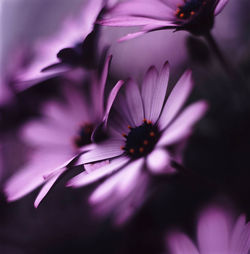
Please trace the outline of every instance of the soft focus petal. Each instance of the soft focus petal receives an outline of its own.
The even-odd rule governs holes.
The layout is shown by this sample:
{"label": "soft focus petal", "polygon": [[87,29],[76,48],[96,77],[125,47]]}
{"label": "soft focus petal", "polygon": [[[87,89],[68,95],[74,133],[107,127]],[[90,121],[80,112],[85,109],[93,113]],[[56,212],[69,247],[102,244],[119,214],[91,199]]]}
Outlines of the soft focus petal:
{"label": "soft focus petal", "polygon": [[163,146],[172,144],[181,140],[190,134],[192,126],[199,120],[201,119],[206,112],[208,107],[206,102],[202,101],[201,101],[194,103],[187,107],[177,118],[163,133],[157,145],[159,146]]}
{"label": "soft focus petal", "polygon": [[225,6],[228,2],[230,0],[219,0],[217,6],[216,6],[214,14],[217,15],[223,10]]}
{"label": "soft focus petal", "polygon": [[170,156],[167,152],[166,150],[158,148],[151,152],[147,157],[147,164],[148,168],[151,172],[155,174],[164,173],[170,173],[174,172],[170,170]]}
{"label": "soft focus petal", "polygon": [[158,0],[153,1],[151,0],[134,0],[132,1],[127,1],[117,4],[114,8],[109,11],[108,16],[114,16],[112,15],[119,16],[136,16],[143,17],[141,16],[148,17],[162,19],[166,19],[170,17],[169,12],[173,12],[174,11],[165,4]]}
{"label": "soft focus petal", "polygon": [[170,254],[200,254],[195,246],[191,240],[185,235],[181,233],[171,233],[167,238],[167,245],[168,245],[170,250]]}
{"label": "soft focus petal", "polygon": [[128,162],[130,160],[127,158],[122,156],[122,157],[112,160],[110,163],[88,174],[89,173],[84,172],[71,179],[68,183],[67,186],[72,187],[81,187],[94,182],[112,173],[120,168]]}
{"label": "soft focus petal", "polygon": [[6,182],[4,189],[6,195],[8,200],[11,201],[17,200],[30,192],[39,186],[44,183],[44,179],[43,175],[47,173],[56,168],[60,168],[64,166],[66,161],[68,161],[72,156],[72,154],[68,152],[68,150],[53,151],[49,150],[42,150],[36,151],[32,154],[32,157],[29,162],[25,165],[15,174]]}
{"label": "soft focus petal", "polygon": [[191,71],[186,71],[179,80],[171,92],[171,93],[168,98],[164,107],[161,115],[159,121],[160,128],[163,129],[171,122],[183,105],[191,92],[193,85],[192,79],[191,76]]}
{"label": "soft focus petal", "polygon": [[204,212],[202,214],[198,222],[198,240],[200,252],[203,254],[227,254],[229,251],[229,240],[230,226],[229,215],[224,211],[217,208],[213,208],[208,209]]}
{"label": "soft focus petal", "polygon": [[250,251],[250,223],[245,224],[246,222],[246,217],[243,215],[241,215],[238,219],[235,225],[231,236],[230,246],[230,254],[235,254],[233,253],[242,254],[248,254],[248,251]]}

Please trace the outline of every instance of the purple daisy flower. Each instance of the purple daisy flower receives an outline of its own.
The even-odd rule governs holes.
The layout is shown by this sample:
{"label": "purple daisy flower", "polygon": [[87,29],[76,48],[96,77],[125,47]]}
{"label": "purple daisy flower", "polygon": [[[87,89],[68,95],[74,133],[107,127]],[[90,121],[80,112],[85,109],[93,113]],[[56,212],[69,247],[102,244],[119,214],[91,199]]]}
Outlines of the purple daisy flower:
{"label": "purple daisy flower", "polygon": [[110,136],[108,140],[98,144],[91,150],[81,155],[77,163],[84,164],[109,160],[109,164],[92,171],[87,170],[71,180],[68,185],[75,187],[80,187],[91,183],[105,177],[110,176],[107,180],[96,189],[90,198],[90,203],[99,205],[101,214],[112,210],[115,215],[117,223],[121,223],[131,216],[136,207],[143,201],[148,180],[148,173],[156,174],[165,173],[172,173],[174,170],[171,163],[175,158],[168,147],[173,147],[182,142],[190,135],[192,127],[204,114],[207,109],[207,104],[203,100],[192,104],[182,111],[181,110],[185,102],[192,90],[193,84],[190,70],[184,73],[175,86],[165,103],[169,77],[169,66],[166,62],[159,74],[155,67],[151,67],[146,74],[141,89],[133,80],[129,80],[124,86],[124,94],[119,93],[114,103],[112,112],[110,114],[108,122],[108,128],[110,132]]}
{"label": "purple daisy flower", "polygon": [[14,201],[24,196],[42,184],[46,183],[41,190],[35,202],[35,206],[37,206],[61,174],[67,170],[67,166],[79,153],[89,149],[92,142],[91,138],[93,130],[97,127],[100,122],[105,121],[106,117],[115,97],[123,82],[118,82],[109,95],[106,106],[106,112],[104,112],[104,93],[107,76],[111,58],[110,56],[104,65],[103,72],[100,78],[93,72],[89,72],[89,78],[91,83],[90,88],[90,94],[85,96],[79,92],[75,86],[65,86],[64,90],[64,94],[66,98],[66,102],[58,101],[54,100],[45,104],[42,110],[43,115],[43,119],[34,120],[30,121],[22,128],[21,135],[25,142],[31,146],[33,150],[30,154],[29,161],[15,174],[7,182],[4,188],[8,201]]}
{"label": "purple daisy flower", "polygon": [[149,32],[157,30],[169,29],[182,30],[186,30],[194,34],[199,35],[207,34],[214,24],[214,17],[220,13],[228,1],[229,0],[135,0],[131,1],[126,1],[119,3],[113,8],[112,7],[104,19],[97,23],[108,26],[140,26],[142,27],[139,32],[129,34],[120,40],[128,40]]}
{"label": "purple daisy flower", "polygon": [[197,234],[197,245],[195,245],[191,239],[183,233],[175,232],[170,233],[167,237],[167,245],[169,246],[171,254],[240,254],[248,254],[250,250],[250,225],[249,221],[246,225],[246,219],[244,215],[239,216],[235,222],[234,221],[232,215],[226,210],[216,207],[210,207],[203,212],[200,217],[198,221]]}
{"label": "purple daisy flower", "polygon": [[64,21],[60,29],[51,37],[38,39],[33,45],[32,52],[34,56],[29,66],[18,75],[17,88],[21,90],[25,89],[46,79],[54,77],[62,73],[68,72],[73,69],[82,68],[88,68],[96,63],[96,56],[98,50],[96,46],[98,34],[99,31],[94,26],[96,20],[101,11],[106,5],[111,6],[108,1],[100,0],[94,0],[90,1],[86,1],[83,5],[80,17],[70,17],[65,20]]}

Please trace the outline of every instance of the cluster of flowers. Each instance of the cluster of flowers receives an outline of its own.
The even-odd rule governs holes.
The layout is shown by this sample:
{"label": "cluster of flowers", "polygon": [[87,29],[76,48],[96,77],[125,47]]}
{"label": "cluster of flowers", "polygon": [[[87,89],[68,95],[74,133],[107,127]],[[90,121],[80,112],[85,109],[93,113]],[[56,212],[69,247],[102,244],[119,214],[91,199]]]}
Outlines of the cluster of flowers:
{"label": "cluster of flowers", "polygon": [[[186,105],[194,85],[191,70],[185,71],[171,90],[169,86],[169,65],[167,61],[159,71],[153,65],[149,68],[140,84],[133,80],[119,81],[110,89],[107,80],[112,57],[104,50],[102,57],[96,54],[99,35],[100,24],[108,26],[141,26],[140,31],[125,36],[119,41],[131,39],[149,32],[166,29],[185,30],[195,35],[210,37],[210,31],[214,23],[214,17],[221,12],[228,0],[129,0],[118,3],[91,0],[85,12],[83,25],[66,23],[67,36],[60,35],[58,39],[54,39],[49,43],[38,45],[40,51],[44,51],[43,59],[34,60],[30,67],[21,71],[15,79],[17,87],[22,90],[53,77],[60,77],[62,91],[65,101],[52,100],[44,104],[39,118],[28,122],[22,127],[20,136],[33,150],[28,162],[5,183],[4,190],[9,202],[18,200],[38,187],[42,186],[34,204],[37,207],[61,175],[77,166],[81,166],[82,172],[68,181],[67,186],[77,188],[102,180],[88,199],[100,216],[112,215],[116,224],[123,225],[145,202],[152,175],[171,174],[179,174],[176,165],[182,165],[182,150],[195,125],[204,116],[208,109],[208,103],[202,100]],[[240,216],[235,223],[231,214],[216,207],[210,207],[201,215],[198,225],[198,247],[184,234],[176,232],[167,233],[167,245],[173,254],[190,253],[230,253],[247,254],[250,249],[250,225],[245,223],[245,216]],[[84,86],[84,94],[78,87]],[[49,50],[45,45],[50,45]]]}

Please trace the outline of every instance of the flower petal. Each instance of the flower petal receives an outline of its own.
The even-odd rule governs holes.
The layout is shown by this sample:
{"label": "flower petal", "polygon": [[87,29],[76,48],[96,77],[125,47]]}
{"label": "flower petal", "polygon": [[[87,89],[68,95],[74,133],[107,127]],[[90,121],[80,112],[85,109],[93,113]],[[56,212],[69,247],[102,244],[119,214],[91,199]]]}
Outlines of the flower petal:
{"label": "flower petal", "polygon": [[150,120],[153,120],[151,121],[156,122],[158,119],[162,109],[165,98],[168,85],[169,77],[169,64],[167,63],[165,63],[161,71],[155,86],[154,91],[152,95],[152,100],[151,113]]}
{"label": "flower petal", "polygon": [[171,173],[174,171],[169,171],[170,159],[170,155],[168,154],[166,150],[158,148],[159,149],[156,149],[149,154],[147,158],[147,164],[148,168],[151,172],[155,174],[164,173]]}
{"label": "flower petal", "polygon": [[40,203],[50,190],[58,178],[65,172],[67,168],[63,168],[56,174],[58,175],[55,175],[44,184],[39,193],[34,203],[34,207],[36,208],[38,207]]}
{"label": "flower petal", "polygon": [[75,164],[76,165],[81,165],[89,163],[91,163],[103,160],[110,159],[116,157],[120,155],[124,152],[121,148],[122,145],[124,145],[124,141],[122,140],[117,139],[115,140],[109,140],[98,144],[91,150],[81,155]]}
{"label": "flower petal", "polygon": [[230,0],[219,0],[217,5],[215,9],[214,15],[216,16],[217,15],[222,11],[228,2]]}
{"label": "flower petal", "polygon": [[142,0],[134,0],[132,1],[127,1],[120,3],[117,4],[114,8],[109,11],[108,16],[112,17],[115,16],[133,16],[146,17],[150,17],[160,19],[166,19],[172,16],[168,14],[170,14],[174,11],[161,1],[157,0],[151,1],[153,0],[146,0],[148,1]]}
{"label": "flower petal", "polygon": [[112,173],[120,168],[124,165],[129,161],[129,158],[125,157],[122,156],[122,157],[115,159],[110,162],[111,163],[103,166],[104,167],[99,168],[88,174],[89,173],[84,172],[76,176],[69,181],[67,185],[69,187],[81,187],[92,183]]}
{"label": "flower petal", "polygon": [[127,105],[130,113],[130,115],[136,127],[142,124],[144,118],[144,114],[142,101],[141,96],[138,85],[132,80],[129,80],[126,85],[126,89],[125,89]]}
{"label": "flower petal", "polygon": [[98,203],[102,201],[108,197],[112,195],[113,192],[115,192],[115,195],[119,195],[121,197],[126,197],[126,195],[131,192],[130,191],[133,187],[139,174],[144,160],[140,159],[130,163],[119,172],[114,175],[108,179],[95,190],[90,197],[90,202],[93,204]]}
{"label": "flower petal", "polygon": [[210,208],[203,213],[200,218],[198,224],[198,239],[200,252],[203,254],[224,253],[228,253],[229,249],[229,236],[230,226],[229,215],[224,211],[218,208]]}
{"label": "flower petal", "polygon": [[114,101],[121,87],[124,83],[124,81],[120,81],[122,80],[118,81],[116,85],[114,86],[109,95],[106,108],[106,111],[103,118],[104,123],[106,124],[108,119],[109,114]]}
{"label": "flower petal", "polygon": [[199,254],[198,250],[197,249],[191,240],[185,235],[181,233],[178,233],[174,232],[176,233],[171,233],[167,238],[167,246],[169,246],[171,254]]}
{"label": "flower petal", "polygon": [[145,76],[143,81],[141,90],[143,103],[144,103],[144,108],[145,118],[149,120],[150,120],[151,114],[152,103],[154,90],[157,84],[156,84],[158,76],[158,72],[155,67],[150,67]]}
{"label": "flower petal", "polygon": [[179,80],[171,92],[171,93],[168,98],[164,107],[161,115],[159,119],[159,124],[161,129],[163,129],[171,122],[183,105],[191,92],[193,85],[193,83],[191,77],[191,71],[186,71]]}
{"label": "flower petal", "polygon": [[239,254],[248,254],[248,252],[250,249],[250,223],[245,224],[246,222],[246,217],[243,215],[241,215],[237,220],[236,224],[235,224],[231,237],[230,246],[230,254],[238,253]]}
{"label": "flower petal", "polygon": [[65,162],[69,161],[70,158],[72,158],[72,154],[67,152],[66,150],[55,151],[55,150],[47,150],[43,150],[35,151],[31,158],[29,162],[25,165],[15,174],[7,181],[4,187],[4,190],[8,200],[10,201],[14,201],[26,195],[32,191],[43,183],[44,183],[44,174],[48,174],[52,170],[57,168],[61,168],[65,166]]}
{"label": "flower petal", "polygon": [[199,102],[194,103],[187,107],[177,118],[163,133],[157,145],[158,146],[164,146],[172,144],[181,140],[189,135],[191,131],[192,126],[199,120],[201,119],[206,112],[208,107],[207,103],[203,101],[199,101]]}

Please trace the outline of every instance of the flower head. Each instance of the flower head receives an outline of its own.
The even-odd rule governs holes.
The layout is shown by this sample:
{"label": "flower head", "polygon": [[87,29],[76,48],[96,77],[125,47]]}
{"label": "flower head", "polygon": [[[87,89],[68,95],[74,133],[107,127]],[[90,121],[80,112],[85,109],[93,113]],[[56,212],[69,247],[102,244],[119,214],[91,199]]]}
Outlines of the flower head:
{"label": "flower head", "polygon": [[[192,104],[182,111],[181,110],[192,89],[193,85],[190,71],[185,72],[178,82],[165,102],[169,76],[169,66],[166,62],[159,74],[155,67],[151,67],[148,71],[142,84],[141,89],[134,81],[130,80],[123,86],[125,93],[119,93],[115,101],[108,120],[107,127],[110,132],[109,139],[104,142],[98,144],[88,152],[82,155],[79,159],[78,164],[85,164],[106,160],[110,160],[109,164],[89,172],[86,167],[86,171],[71,180],[69,186],[79,187],[93,182],[101,178],[111,175],[112,176],[100,185],[90,198],[90,201],[95,204],[99,204],[104,201],[106,209],[110,202],[109,211],[114,210],[120,222],[120,216],[130,217],[137,203],[140,203],[143,197],[140,188],[146,190],[145,186],[148,181],[147,177],[149,172],[156,174],[173,172],[173,168],[171,162],[175,160],[175,156],[171,151],[170,147],[174,147],[188,137],[191,132],[192,126],[203,116],[207,109],[207,105],[203,100]],[[122,208],[122,214],[119,213],[120,208],[120,204],[127,204],[126,209]],[[120,200],[119,205],[116,201]],[[105,202],[112,197],[110,201]]]}
{"label": "flower head", "polygon": [[198,221],[197,234],[197,245],[194,244],[191,239],[184,234],[178,232],[170,233],[167,237],[167,245],[169,246],[171,254],[182,254],[186,253],[191,254],[248,254],[250,249],[250,223],[245,224],[246,219],[244,215],[239,216],[234,224],[231,214],[227,211],[218,207],[208,207],[200,216]]}
{"label": "flower head", "polygon": [[111,92],[107,102],[107,109],[104,113],[104,92],[109,65],[112,57],[109,57],[104,65],[101,77],[91,71],[82,81],[90,82],[90,93],[87,95],[83,94],[75,87],[71,84],[64,87],[64,95],[66,98],[66,102],[54,100],[46,103],[42,110],[43,117],[29,122],[22,128],[21,135],[24,141],[34,149],[30,154],[30,160],[15,174],[7,182],[4,189],[9,201],[17,200],[30,192],[40,185],[45,183],[35,202],[36,207],[60,175],[64,173],[67,169],[67,165],[81,152],[88,149],[92,142],[92,134],[94,129],[98,126],[101,121],[105,120],[105,114],[108,114],[109,109],[112,104],[117,92],[122,84],[122,82],[118,82]]}
{"label": "flower head", "polygon": [[94,24],[103,7],[104,7],[107,1],[99,0],[93,0],[91,1],[86,1],[82,7],[81,14],[79,17],[70,17],[65,20],[60,28],[52,37],[42,38],[36,41],[31,50],[34,56],[31,62],[26,69],[21,72],[18,77],[17,88],[21,90],[25,89],[44,80],[57,76],[62,73],[68,72],[77,68],[95,68],[99,61],[97,60],[98,52],[97,45],[99,34],[99,29]]}
{"label": "flower head", "polygon": [[151,0],[135,0],[131,1],[126,1],[119,3],[113,8],[109,12],[105,19],[99,21],[100,24],[110,26],[140,26],[142,27],[140,31],[135,33],[129,34],[121,39],[122,40],[131,39],[151,31],[167,29],[186,30],[194,34],[199,35],[206,34],[213,26],[215,16],[221,12],[228,0]]}

